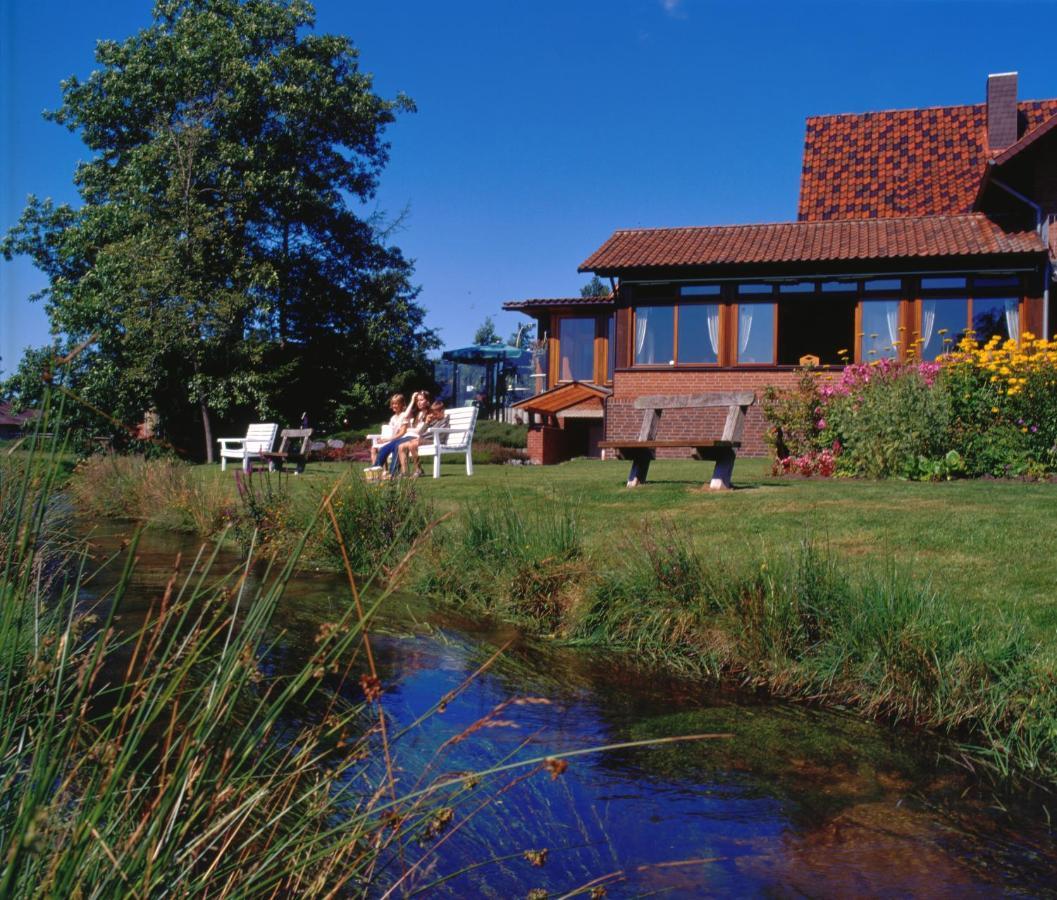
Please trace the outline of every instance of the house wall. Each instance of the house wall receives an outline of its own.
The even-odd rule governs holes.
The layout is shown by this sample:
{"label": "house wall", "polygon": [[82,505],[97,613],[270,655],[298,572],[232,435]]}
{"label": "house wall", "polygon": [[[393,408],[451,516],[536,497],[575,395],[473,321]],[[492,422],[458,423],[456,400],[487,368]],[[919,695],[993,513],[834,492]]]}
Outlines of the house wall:
{"label": "house wall", "polygon": [[[768,385],[789,388],[796,386],[799,375],[796,370],[742,370],[723,369],[706,371],[650,370],[618,370],[615,375],[613,395],[607,401],[606,440],[625,440],[638,438],[644,411],[634,407],[637,397],[661,394],[688,394],[753,390],[759,400]],[[713,439],[720,439],[727,413],[726,407],[713,409],[667,410],[662,414],[657,433],[657,439],[679,439],[706,436]],[[749,456],[765,456],[770,452],[765,440],[767,426],[758,402],[747,413],[740,453]],[[690,457],[692,450],[658,450],[659,457]]]}

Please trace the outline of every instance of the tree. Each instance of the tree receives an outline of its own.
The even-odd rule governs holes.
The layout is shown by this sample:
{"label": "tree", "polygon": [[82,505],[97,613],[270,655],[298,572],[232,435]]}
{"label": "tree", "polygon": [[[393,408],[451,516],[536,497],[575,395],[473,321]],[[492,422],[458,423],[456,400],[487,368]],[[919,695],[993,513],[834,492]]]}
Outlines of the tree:
{"label": "tree", "polygon": [[590,281],[581,287],[580,291],[583,298],[600,297],[606,297],[610,295],[611,289],[595,274]]}
{"label": "tree", "polygon": [[87,397],[128,423],[155,407],[171,440],[191,437],[197,417],[207,459],[213,459],[213,418],[277,415],[292,422],[307,408],[314,423],[328,425],[352,409],[381,401],[391,381],[413,370],[428,371],[425,353],[437,345],[411,284],[412,266],[388,240],[393,230],[378,218],[359,217],[353,205],[372,199],[389,152],[382,135],[397,113],[414,109],[407,97],[386,100],[373,93],[371,77],[359,71],[357,51],[345,36],[311,34],[314,12],[305,0],[158,0],[152,26],[121,43],[99,42],[96,53],[99,66],[84,83],[73,77],[63,83],[63,106],[48,117],[79,133],[93,156],[74,173],[83,204],[78,210],[30,198],[21,219],[2,243],[4,255],[29,254],[50,279],[45,297],[52,326],[75,343],[94,337],[86,359],[118,374],[104,396]]}
{"label": "tree", "polygon": [[534,334],[536,326],[533,324],[523,323],[516,331],[512,333],[507,342],[511,346],[524,350],[528,349],[534,339]]}
{"label": "tree", "polygon": [[501,344],[502,340],[496,330],[494,322],[491,316],[487,316],[482,324],[479,326],[474,335],[473,342],[479,345]]}

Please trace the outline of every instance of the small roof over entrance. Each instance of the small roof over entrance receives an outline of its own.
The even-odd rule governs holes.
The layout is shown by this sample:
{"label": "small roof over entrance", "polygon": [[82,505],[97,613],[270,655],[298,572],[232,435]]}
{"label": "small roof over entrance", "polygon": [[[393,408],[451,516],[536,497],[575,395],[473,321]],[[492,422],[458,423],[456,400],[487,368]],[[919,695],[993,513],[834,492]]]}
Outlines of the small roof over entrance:
{"label": "small roof over entrance", "polygon": [[545,415],[553,415],[570,408],[595,400],[600,407],[606,398],[613,392],[608,388],[589,382],[572,381],[513,404],[514,408]]}

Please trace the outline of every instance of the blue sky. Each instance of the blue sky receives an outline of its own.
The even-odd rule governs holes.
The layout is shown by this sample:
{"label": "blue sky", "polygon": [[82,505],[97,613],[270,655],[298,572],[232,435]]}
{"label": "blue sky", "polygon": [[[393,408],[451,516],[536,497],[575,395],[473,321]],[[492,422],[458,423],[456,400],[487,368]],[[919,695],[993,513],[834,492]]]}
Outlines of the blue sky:
{"label": "blue sky", "polygon": [[[539,0],[527,3],[474,0],[317,0],[317,30],[346,33],[358,44],[363,70],[374,73],[376,90],[387,97],[404,90],[419,106],[391,127],[392,161],[383,176],[376,207],[391,214],[409,211],[395,240],[415,262],[421,301],[447,347],[467,343],[485,315],[493,314],[503,335],[525,320],[499,310],[505,299],[575,295],[586,280],[576,266],[616,228],[777,221],[795,218],[804,117],[814,114],[981,102],[988,72],[1019,70],[1021,99],[1057,96],[1057,75],[1052,65],[1052,20],[1056,3],[968,2],[715,3],[698,0]],[[60,105],[60,79],[91,72],[96,39],[121,39],[150,23],[150,0],[4,0],[0,13],[0,230],[14,224],[28,194],[77,203],[71,174],[84,149],[76,136],[41,118],[40,112]],[[12,371],[24,346],[48,341],[42,306],[25,299],[44,282],[26,260],[0,264],[0,369]]]}

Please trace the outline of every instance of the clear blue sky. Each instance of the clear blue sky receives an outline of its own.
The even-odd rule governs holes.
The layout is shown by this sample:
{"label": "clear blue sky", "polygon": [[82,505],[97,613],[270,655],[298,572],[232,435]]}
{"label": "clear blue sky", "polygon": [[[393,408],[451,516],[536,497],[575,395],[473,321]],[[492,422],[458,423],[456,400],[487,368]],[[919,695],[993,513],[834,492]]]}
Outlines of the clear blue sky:
{"label": "clear blue sky", "polygon": [[[393,214],[407,207],[410,213],[396,241],[414,261],[428,320],[449,347],[468,342],[483,317],[492,314],[504,336],[525,319],[499,310],[505,299],[576,294],[586,280],[575,267],[616,228],[789,220],[795,217],[804,118],[811,114],[981,102],[988,72],[1019,70],[1021,99],[1057,96],[1052,40],[1055,3],[969,2],[712,3],[701,0],[533,0],[529,2],[406,0],[317,0],[318,30],[345,33],[354,40],[380,94],[408,93],[420,108],[391,127],[392,157],[378,196],[378,207]],[[41,110],[59,106],[61,78],[91,72],[96,39],[125,37],[150,23],[150,0],[4,0],[0,5],[0,229],[11,227],[30,193],[76,203],[70,176],[84,149],[76,136],[40,118]],[[44,282],[26,260],[0,264],[0,367],[11,372],[24,346],[48,341],[42,306],[25,299]]]}

